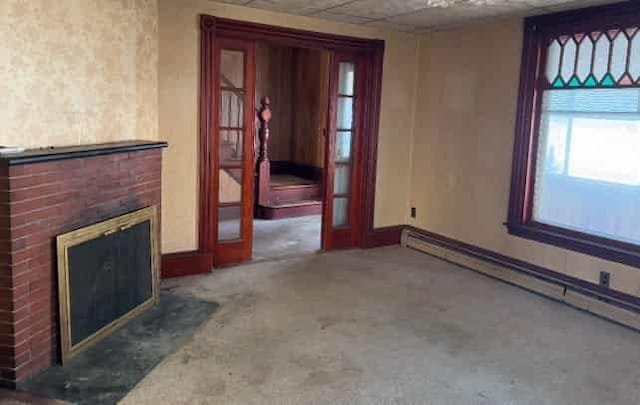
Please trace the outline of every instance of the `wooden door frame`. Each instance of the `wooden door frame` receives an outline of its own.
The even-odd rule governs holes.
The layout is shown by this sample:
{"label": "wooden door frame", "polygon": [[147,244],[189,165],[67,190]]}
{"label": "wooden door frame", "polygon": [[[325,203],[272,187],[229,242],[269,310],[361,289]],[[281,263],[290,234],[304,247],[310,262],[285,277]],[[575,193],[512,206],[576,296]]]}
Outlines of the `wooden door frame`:
{"label": "wooden door frame", "polygon": [[214,129],[212,112],[210,107],[214,100],[214,43],[216,36],[268,42],[286,46],[333,51],[359,52],[368,54],[371,62],[366,65],[371,79],[365,87],[363,98],[365,102],[362,127],[360,162],[358,163],[362,169],[361,200],[361,216],[358,222],[359,230],[358,247],[368,248],[399,243],[402,226],[374,228],[374,219],[379,121],[385,42],[382,40],[357,38],[234,20],[205,15],[200,15],[201,40],[200,47],[200,60],[199,169],[198,250],[178,253],[163,256],[163,277],[169,277],[210,272],[213,265],[214,244],[216,240],[215,227],[210,225],[215,215],[217,193],[212,184],[214,173],[212,172],[213,152],[212,138]]}

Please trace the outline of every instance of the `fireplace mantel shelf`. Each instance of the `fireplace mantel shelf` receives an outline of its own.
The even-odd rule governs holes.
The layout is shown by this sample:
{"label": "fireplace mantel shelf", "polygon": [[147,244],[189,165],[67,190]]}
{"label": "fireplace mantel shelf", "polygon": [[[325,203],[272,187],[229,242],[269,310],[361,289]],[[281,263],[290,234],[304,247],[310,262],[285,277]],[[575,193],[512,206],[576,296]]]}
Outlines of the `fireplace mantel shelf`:
{"label": "fireplace mantel shelf", "polygon": [[35,163],[96,156],[120,153],[124,153],[151,149],[164,148],[168,146],[167,142],[157,141],[149,141],[133,140],[131,141],[126,141],[85,145],[28,149],[22,152],[4,155],[0,155],[0,162],[10,166]]}

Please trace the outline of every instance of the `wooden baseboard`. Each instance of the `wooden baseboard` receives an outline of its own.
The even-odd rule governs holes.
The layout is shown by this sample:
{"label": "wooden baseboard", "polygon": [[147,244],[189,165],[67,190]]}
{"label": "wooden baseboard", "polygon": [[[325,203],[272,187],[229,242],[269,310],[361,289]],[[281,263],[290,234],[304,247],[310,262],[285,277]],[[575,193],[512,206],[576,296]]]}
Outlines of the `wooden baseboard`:
{"label": "wooden baseboard", "polygon": [[513,258],[466,243],[414,227],[407,226],[402,233],[402,245],[479,272],[581,309],[602,317],[635,329],[640,330],[640,298],[610,289]]}
{"label": "wooden baseboard", "polygon": [[204,254],[198,251],[190,251],[188,252],[182,252],[166,254],[163,254],[161,258],[161,279],[209,273],[212,270],[213,262],[211,254]]}
{"label": "wooden baseboard", "polygon": [[367,233],[363,245],[364,248],[373,248],[400,244],[402,231],[406,227],[402,225],[393,226],[377,228]]}

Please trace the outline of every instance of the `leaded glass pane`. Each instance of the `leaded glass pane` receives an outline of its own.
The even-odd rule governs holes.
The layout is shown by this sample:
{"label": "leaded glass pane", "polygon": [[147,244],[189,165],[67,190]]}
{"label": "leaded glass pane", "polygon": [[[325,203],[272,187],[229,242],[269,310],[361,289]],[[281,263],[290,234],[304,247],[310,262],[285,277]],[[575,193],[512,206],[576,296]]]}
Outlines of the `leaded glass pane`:
{"label": "leaded glass pane", "polygon": [[594,64],[593,69],[594,77],[599,81],[603,79],[608,70],[609,54],[610,44],[608,39],[606,35],[601,35],[596,44],[595,49]]}
{"label": "leaded glass pane", "polygon": [[611,65],[610,72],[615,82],[617,82],[622,76],[626,71],[627,52],[628,46],[628,41],[626,35],[620,33],[613,42],[612,48]]}
{"label": "leaded glass pane", "polygon": [[561,71],[561,75],[564,81],[567,82],[572,78],[574,72],[577,48],[576,44],[571,37],[567,42],[564,47],[564,52],[562,60]]}
{"label": "leaded glass pane", "polygon": [[632,39],[631,44],[630,57],[629,72],[631,75],[631,77],[634,82],[640,79],[640,35],[637,31]]}
{"label": "leaded glass pane", "polygon": [[554,40],[550,45],[547,52],[547,57],[546,76],[549,83],[553,83],[557,76],[558,76],[559,70],[561,51],[561,47],[558,41]]}
{"label": "leaded glass pane", "polygon": [[590,37],[586,36],[582,41],[579,47],[578,56],[578,61],[577,65],[576,76],[583,82],[586,80],[590,73],[591,69],[591,63],[593,52],[593,44]]}

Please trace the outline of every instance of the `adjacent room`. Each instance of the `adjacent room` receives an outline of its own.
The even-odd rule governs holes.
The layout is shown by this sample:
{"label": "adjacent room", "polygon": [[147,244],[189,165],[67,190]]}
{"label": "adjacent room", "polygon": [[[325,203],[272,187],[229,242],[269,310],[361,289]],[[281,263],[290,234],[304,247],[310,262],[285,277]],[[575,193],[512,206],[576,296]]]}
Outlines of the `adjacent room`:
{"label": "adjacent room", "polygon": [[277,43],[257,42],[255,50],[255,98],[258,109],[258,124],[255,141],[257,175],[253,227],[253,261],[293,256],[312,253],[320,250],[322,217],[324,196],[323,189],[325,158],[324,147],[329,88],[329,52],[323,50],[284,46]]}
{"label": "adjacent room", "polygon": [[0,4],[0,302],[0,404],[580,404],[640,404],[640,3],[632,0],[62,0],[3,0]]}

